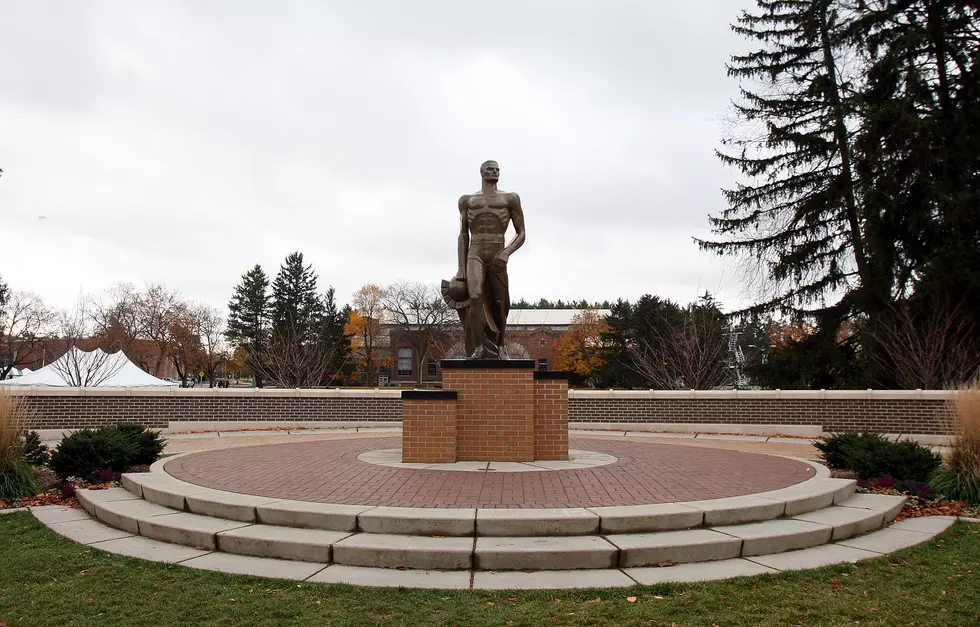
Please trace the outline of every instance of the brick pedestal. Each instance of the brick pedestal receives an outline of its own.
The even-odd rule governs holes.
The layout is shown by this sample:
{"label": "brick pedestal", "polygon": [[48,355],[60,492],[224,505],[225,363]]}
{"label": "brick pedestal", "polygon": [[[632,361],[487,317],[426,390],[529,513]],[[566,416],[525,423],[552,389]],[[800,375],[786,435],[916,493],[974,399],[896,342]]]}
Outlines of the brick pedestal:
{"label": "brick pedestal", "polygon": [[534,460],[553,460],[568,461],[568,372],[536,371],[534,375],[535,393],[534,426]]}
{"label": "brick pedestal", "polygon": [[443,389],[457,391],[457,460],[462,461],[511,461],[518,462],[534,460],[534,362],[530,360],[445,360],[441,363],[443,371]]}
{"label": "brick pedestal", "polygon": [[457,461],[457,394],[453,391],[413,391],[402,391],[403,415],[402,462],[411,463],[452,463]]}
{"label": "brick pedestal", "polygon": [[403,391],[403,462],[500,461],[568,460],[568,406],[566,373],[535,371],[532,360],[447,360],[442,362],[444,391]]}

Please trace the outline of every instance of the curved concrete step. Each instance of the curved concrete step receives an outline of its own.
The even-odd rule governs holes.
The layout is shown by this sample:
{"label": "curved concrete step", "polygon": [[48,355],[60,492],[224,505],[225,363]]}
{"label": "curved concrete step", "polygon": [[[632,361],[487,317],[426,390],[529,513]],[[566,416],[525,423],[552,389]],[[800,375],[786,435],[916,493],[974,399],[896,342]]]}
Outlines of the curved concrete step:
{"label": "curved concrete step", "polygon": [[[670,582],[708,581],[740,576],[808,569],[838,563],[856,562],[926,542],[955,523],[955,518],[938,516],[905,520],[886,529],[875,531],[854,539],[805,549],[747,558],[683,564],[671,567],[645,567],[614,569],[529,571],[405,570],[256,557],[189,548],[145,538],[112,528],[87,516],[84,511],[57,506],[30,507],[33,515],[52,530],[72,540],[103,551],[160,562],[229,573],[248,574],[313,582],[344,583],[368,586],[455,589],[543,589],[611,587]],[[113,502],[113,496],[101,495],[102,502]],[[405,536],[388,536],[404,542]],[[298,530],[283,528],[292,534]],[[94,504],[98,497],[86,501]],[[458,543],[462,538],[449,538]],[[242,529],[259,527],[245,525]]]}
{"label": "curved concrete step", "polygon": [[758,522],[796,516],[844,502],[854,495],[856,481],[818,477],[787,488],[754,495],[693,502],[607,507],[549,509],[488,509],[377,507],[317,503],[258,497],[205,488],[179,480],[165,473],[158,462],[151,472],[123,475],[123,485],[131,493],[148,501],[174,510],[241,522],[338,531],[427,536],[437,535],[462,537],[471,536],[514,537],[591,535],[595,534],[646,533]]}
{"label": "curved concrete step", "polygon": [[[456,570],[475,567],[490,570],[561,570],[647,567],[663,563],[693,563],[781,553],[841,540],[879,528],[900,509],[905,497],[860,494],[837,505],[787,519],[693,529],[660,531],[652,533],[518,536],[430,536],[309,529],[247,522],[175,510],[137,498],[126,489],[112,488],[105,490],[79,490],[78,497],[85,510],[110,526],[149,538],[198,548],[254,556],[368,567]],[[465,518],[455,518],[435,509],[432,525],[464,530],[475,523],[479,530],[479,513],[472,509]],[[555,523],[554,512],[542,511],[521,519],[545,530]],[[580,524],[598,526],[600,517],[578,510],[569,516]],[[376,521],[390,520],[389,516],[380,516]]]}

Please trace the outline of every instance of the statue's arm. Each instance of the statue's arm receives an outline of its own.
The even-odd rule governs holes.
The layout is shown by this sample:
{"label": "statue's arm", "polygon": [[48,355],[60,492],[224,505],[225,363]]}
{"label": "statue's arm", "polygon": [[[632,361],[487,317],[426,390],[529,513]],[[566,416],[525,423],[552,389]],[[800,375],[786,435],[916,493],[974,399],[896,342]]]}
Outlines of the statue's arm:
{"label": "statue's arm", "polygon": [[460,216],[460,232],[458,236],[458,271],[455,278],[462,279],[466,277],[466,262],[469,243],[469,232],[467,216],[467,212],[469,196],[465,195],[459,198],[458,205]]}
{"label": "statue's arm", "polygon": [[509,196],[509,207],[511,220],[514,226],[516,234],[514,238],[501,252],[498,256],[506,262],[509,258],[511,254],[520,248],[525,242],[525,225],[523,211],[519,195],[512,192]]}

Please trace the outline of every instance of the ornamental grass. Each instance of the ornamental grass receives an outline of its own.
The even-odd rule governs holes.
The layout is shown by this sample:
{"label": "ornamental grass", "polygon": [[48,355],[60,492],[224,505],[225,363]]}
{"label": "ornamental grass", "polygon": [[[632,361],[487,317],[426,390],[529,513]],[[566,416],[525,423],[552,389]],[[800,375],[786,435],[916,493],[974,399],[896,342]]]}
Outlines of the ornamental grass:
{"label": "ornamental grass", "polygon": [[0,499],[12,500],[36,495],[39,491],[34,470],[24,457],[23,441],[30,421],[30,413],[22,397],[12,395],[7,389],[0,387]]}
{"label": "ornamental grass", "polygon": [[951,499],[968,501],[973,504],[980,504],[980,381],[975,381],[969,385],[959,390],[953,403],[952,412],[952,432],[954,436],[949,452],[944,457],[944,462],[934,475],[931,482],[933,489]]}

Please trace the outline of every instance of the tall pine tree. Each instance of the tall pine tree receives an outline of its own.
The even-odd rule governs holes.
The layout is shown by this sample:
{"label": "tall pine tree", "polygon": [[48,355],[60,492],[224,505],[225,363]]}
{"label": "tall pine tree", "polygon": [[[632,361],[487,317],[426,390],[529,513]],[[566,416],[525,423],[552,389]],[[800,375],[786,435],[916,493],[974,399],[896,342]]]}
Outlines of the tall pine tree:
{"label": "tall pine tree", "polygon": [[964,314],[980,311],[980,185],[980,5],[958,0],[878,0],[868,2],[858,26],[865,35],[869,84],[863,96],[864,121],[859,145],[862,166],[872,179],[867,189],[878,205],[896,208],[896,241],[903,295],[913,295],[932,302],[923,309],[935,308],[937,302],[953,300]]}
{"label": "tall pine tree", "polygon": [[[329,287],[322,299],[321,316],[319,324],[318,340],[323,346],[332,351],[333,358],[328,374],[332,377],[339,378],[353,370],[353,365],[350,361],[351,345],[351,337],[344,332],[350,318],[351,308],[347,305],[339,309],[335,299],[335,291],[333,287]],[[325,385],[332,381],[324,381]]]}
{"label": "tall pine tree", "polygon": [[288,255],[272,286],[272,326],[276,332],[291,338],[295,336],[305,340],[310,340],[314,338],[321,315],[322,306],[317,290],[317,277],[310,265],[304,266],[303,253],[293,252]]}
{"label": "tall pine tree", "polygon": [[854,84],[841,70],[853,44],[852,14],[839,8],[840,3],[829,0],[757,0],[758,13],[744,12],[732,30],[762,45],[757,51],[733,57],[727,72],[743,82],[741,101],[735,104],[737,117],[757,132],[724,141],[728,151],[718,151],[722,162],[740,169],[748,182],[724,192],[730,207],[710,221],[721,241],[699,241],[703,248],[721,254],[735,254],[757,261],[770,293],[754,310],[776,310],[839,320],[857,309],[874,316],[887,302],[891,287],[888,277],[881,281],[862,229],[865,219],[853,165]]}
{"label": "tall pine tree", "polygon": [[242,282],[237,286],[229,305],[229,315],[225,335],[233,345],[245,349],[247,356],[246,365],[252,371],[257,386],[261,386],[261,367],[264,348],[268,339],[269,327],[269,319],[271,311],[268,291],[269,281],[261,266],[257,264],[252,269],[242,276]]}

